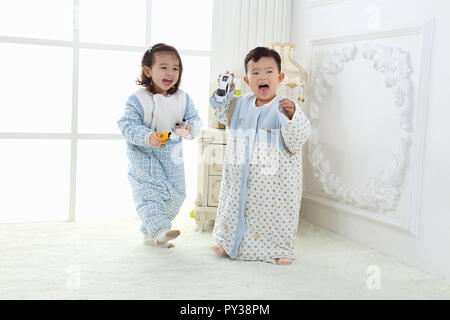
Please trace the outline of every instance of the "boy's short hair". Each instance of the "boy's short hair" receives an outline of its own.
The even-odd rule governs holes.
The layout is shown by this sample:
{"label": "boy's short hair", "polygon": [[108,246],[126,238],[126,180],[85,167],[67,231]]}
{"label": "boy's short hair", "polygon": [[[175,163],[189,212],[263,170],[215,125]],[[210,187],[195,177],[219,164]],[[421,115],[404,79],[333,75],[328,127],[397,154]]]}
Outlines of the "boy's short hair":
{"label": "boy's short hair", "polygon": [[265,57],[272,57],[276,62],[278,66],[278,71],[281,72],[281,58],[277,51],[270,49],[266,47],[257,47],[253,49],[247,54],[247,55],[245,59],[245,73],[247,73],[247,68],[249,60],[250,61],[258,62],[260,58]]}

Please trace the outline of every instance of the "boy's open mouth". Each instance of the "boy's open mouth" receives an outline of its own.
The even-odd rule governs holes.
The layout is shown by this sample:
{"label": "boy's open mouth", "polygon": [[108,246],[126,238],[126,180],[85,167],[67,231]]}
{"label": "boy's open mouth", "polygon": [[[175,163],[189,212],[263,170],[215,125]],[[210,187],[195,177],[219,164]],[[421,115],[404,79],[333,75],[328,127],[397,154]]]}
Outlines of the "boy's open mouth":
{"label": "boy's open mouth", "polygon": [[260,85],[259,86],[259,92],[264,95],[266,95],[267,94],[269,89],[269,85],[267,84],[262,84]]}

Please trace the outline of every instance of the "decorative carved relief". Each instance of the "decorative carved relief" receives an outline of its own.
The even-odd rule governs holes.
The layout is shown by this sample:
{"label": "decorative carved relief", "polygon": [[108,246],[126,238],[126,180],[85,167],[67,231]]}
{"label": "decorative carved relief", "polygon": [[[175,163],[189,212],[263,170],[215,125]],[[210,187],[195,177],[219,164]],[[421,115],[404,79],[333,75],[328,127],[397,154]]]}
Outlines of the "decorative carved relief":
{"label": "decorative carved relief", "polygon": [[358,49],[356,45],[333,50],[325,53],[318,67],[316,76],[313,84],[312,99],[310,106],[311,138],[308,145],[309,151],[309,159],[312,165],[314,178],[319,185],[322,192],[332,199],[356,207],[376,212],[394,211],[400,194],[400,188],[409,156],[412,139],[411,131],[412,127],[410,122],[412,83],[410,77],[412,70],[408,53],[400,49],[380,45],[364,44],[361,50],[362,57],[373,62],[374,69],[385,76],[385,87],[393,89],[395,105],[398,109],[400,117],[400,126],[402,130],[401,142],[397,153],[393,155],[392,161],[389,167],[379,172],[372,181],[368,183],[363,190],[356,190],[345,187],[341,182],[340,178],[332,172],[330,161],[326,159],[322,146],[319,141],[318,122],[320,111],[326,107],[324,102],[333,86],[333,78],[344,68],[345,64],[355,59]]}

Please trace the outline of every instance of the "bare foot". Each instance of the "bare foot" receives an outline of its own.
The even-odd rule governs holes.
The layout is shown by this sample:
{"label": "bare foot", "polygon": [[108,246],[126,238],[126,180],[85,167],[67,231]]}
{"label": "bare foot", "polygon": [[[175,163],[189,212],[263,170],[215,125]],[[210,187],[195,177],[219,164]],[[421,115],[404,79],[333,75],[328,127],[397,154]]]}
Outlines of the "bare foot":
{"label": "bare foot", "polygon": [[179,236],[180,235],[180,231],[178,230],[171,230],[167,232],[166,232],[165,236],[169,238],[173,239]]}
{"label": "bare foot", "polygon": [[278,258],[276,264],[279,265],[288,265],[292,264],[293,260],[288,258]]}
{"label": "bare foot", "polygon": [[228,256],[224,249],[221,246],[217,245],[216,245],[211,248],[211,249],[214,253],[220,256]]}
{"label": "bare foot", "polygon": [[168,243],[167,249],[168,247],[169,249],[175,247],[175,245],[171,243]]}

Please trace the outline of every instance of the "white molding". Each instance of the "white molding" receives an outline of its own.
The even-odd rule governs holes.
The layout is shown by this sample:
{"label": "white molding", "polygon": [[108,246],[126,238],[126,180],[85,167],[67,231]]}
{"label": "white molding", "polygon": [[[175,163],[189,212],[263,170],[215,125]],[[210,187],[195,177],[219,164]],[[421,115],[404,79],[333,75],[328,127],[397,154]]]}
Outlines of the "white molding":
{"label": "white molding", "polygon": [[312,192],[304,191],[302,197],[307,201],[313,202],[318,205],[328,209],[331,209],[339,213],[361,217],[374,222],[380,223],[387,226],[394,227],[404,232],[412,233],[410,229],[407,225],[401,223],[396,219],[390,216],[386,215],[381,215],[376,219],[373,218],[372,214],[367,213],[367,211],[359,208],[348,205],[329,199],[325,198],[321,195],[316,194]]}
{"label": "white molding", "polygon": [[[409,202],[411,207],[408,223],[401,223],[392,218],[387,218],[377,213],[371,213],[366,210],[343,204],[337,201],[328,198],[324,195],[315,195],[305,190],[304,194],[305,198],[324,203],[333,207],[339,207],[341,210],[350,212],[392,225],[396,226],[409,231],[413,235],[418,236],[419,232],[419,219],[421,206],[422,192],[421,186],[422,182],[423,158],[423,148],[425,140],[426,122],[426,112],[428,100],[428,82],[430,69],[431,49],[433,28],[434,20],[428,20],[417,23],[410,24],[402,28],[398,28],[373,32],[360,33],[351,35],[343,35],[328,37],[317,38],[309,40],[309,53],[310,75],[312,70],[313,50],[315,46],[349,42],[354,41],[368,40],[417,34],[422,34],[422,40],[419,83],[417,90],[419,94],[417,102],[414,106],[414,112],[416,112],[416,121],[414,124],[413,141],[411,161],[412,165],[411,172],[412,177],[411,188],[411,192],[409,195]],[[312,100],[312,91],[311,84],[307,86],[309,100]],[[308,103],[308,110],[310,110],[310,103]]]}
{"label": "white molding", "polygon": [[423,171],[424,155],[425,135],[427,124],[428,103],[430,75],[434,25],[434,20],[432,19],[427,21],[423,24],[422,49],[421,55],[419,80],[417,101],[416,108],[415,138],[414,151],[414,155],[412,159],[412,170],[415,174],[413,176],[411,197],[410,201],[412,205],[412,213],[410,217],[410,230],[416,237],[419,233],[419,223],[420,213],[422,209],[422,191]]}
{"label": "white molding", "polygon": [[309,0],[309,8],[314,8],[326,6],[331,5],[342,2],[349,1],[347,0]]}
{"label": "white molding", "polygon": [[340,35],[324,37],[315,37],[308,40],[310,44],[314,46],[331,44],[338,43],[355,41],[364,40],[371,40],[379,38],[397,37],[399,36],[412,35],[416,34],[421,33],[424,29],[425,24],[421,25],[413,25],[402,28],[391,29],[387,30],[382,30],[375,32],[365,32],[348,35]]}

